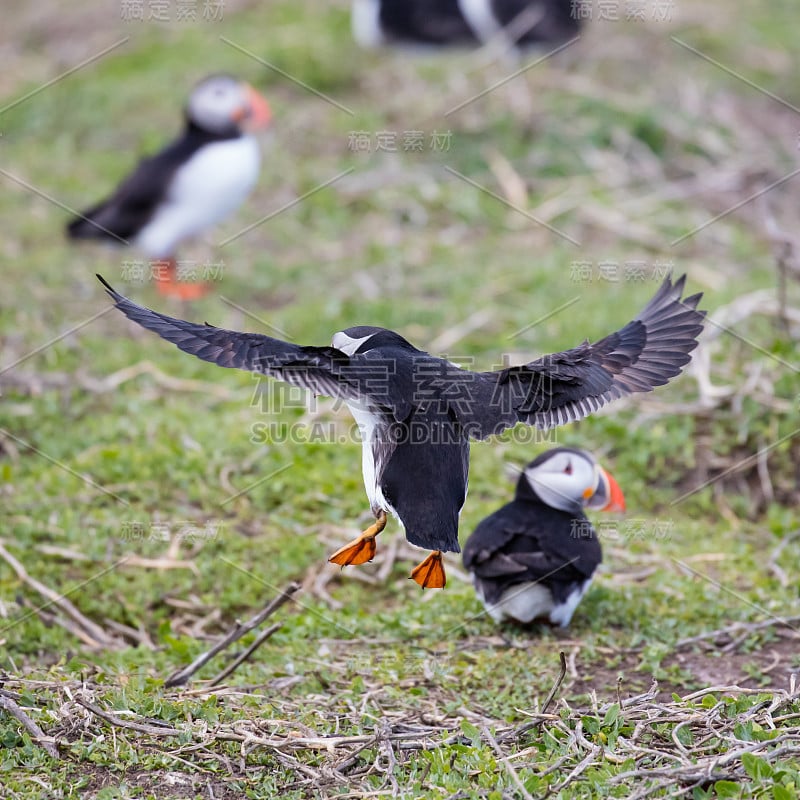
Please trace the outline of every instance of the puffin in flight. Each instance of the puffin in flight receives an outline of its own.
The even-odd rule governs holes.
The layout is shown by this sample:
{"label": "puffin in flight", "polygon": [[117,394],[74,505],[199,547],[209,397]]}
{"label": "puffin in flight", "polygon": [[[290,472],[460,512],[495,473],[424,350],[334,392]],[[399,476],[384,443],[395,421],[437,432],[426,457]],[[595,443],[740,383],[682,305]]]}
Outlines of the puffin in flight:
{"label": "puffin in flight", "polygon": [[635,392],[646,392],[669,381],[690,361],[706,313],[697,309],[701,293],[682,299],[685,275],[674,283],[668,277],[638,316],[621,329],[592,344],[587,341],[572,349],[497,371],[471,372],[418,349],[397,333],[380,327],[355,326],[334,334],[331,347],[302,346],[260,334],[238,332],[181,320],[145,308],[120,295],[98,275],[118,309],[134,322],[201,359],[223,366],[268,375],[318,393],[344,400],[361,431],[363,479],[376,522],[329,558],[341,566],[371,561],[375,553],[375,536],[386,526],[387,512],[398,518],[410,543],[433,552],[412,571],[411,577],[424,588],[441,588],[446,583],[441,551],[459,552],[458,519],[467,494],[470,440],[487,438],[521,422],[543,429],[581,419],[614,400]]}
{"label": "puffin in flight", "polygon": [[195,299],[206,293],[206,285],[180,280],[175,255],[180,243],[203,232],[228,216],[243,202],[256,184],[260,168],[260,149],[254,133],[270,124],[271,112],[266,100],[247,84],[229,75],[219,74],[205,78],[191,92],[185,111],[185,126],[182,135],[155,155],[141,161],[109,198],[86,210],[67,224],[67,235],[74,239],[97,239],[119,244],[134,244],[157,268],[157,286],[161,293],[185,299]]}
{"label": "puffin in flight", "polygon": [[501,33],[505,34],[511,44],[518,48],[544,43],[556,43],[565,41],[577,34],[580,27],[575,0],[353,0],[351,20],[354,38],[362,47],[376,47],[395,44],[418,44],[434,46],[453,45],[472,46],[484,44]]}
{"label": "puffin in flight", "polygon": [[472,577],[476,592],[491,617],[497,622],[510,619],[524,624],[543,617],[552,624],[567,628],[577,606],[590,586],[594,572],[603,557],[596,532],[583,512],[584,508],[621,512],[625,510],[624,496],[615,479],[586,451],[560,447],[544,452],[525,467],[519,477],[514,500],[481,521],[464,545],[463,564]]}

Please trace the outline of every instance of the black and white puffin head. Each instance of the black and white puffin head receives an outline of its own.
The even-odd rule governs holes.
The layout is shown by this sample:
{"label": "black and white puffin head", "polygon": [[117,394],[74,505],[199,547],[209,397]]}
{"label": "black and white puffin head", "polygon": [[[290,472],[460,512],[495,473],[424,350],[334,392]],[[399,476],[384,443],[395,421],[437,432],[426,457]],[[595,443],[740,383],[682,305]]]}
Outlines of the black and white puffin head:
{"label": "black and white puffin head", "polygon": [[221,135],[234,135],[253,132],[268,125],[271,118],[271,112],[266,100],[248,84],[228,75],[221,74],[211,76],[203,80],[194,88],[187,103],[186,114],[189,122],[198,128],[209,133]]}
{"label": "black and white puffin head", "polygon": [[372,326],[355,326],[336,333],[332,338],[332,346],[349,356],[360,354],[379,348],[398,348],[420,352],[404,338],[395,332],[384,328]]}
{"label": "black and white puffin head", "polygon": [[523,499],[532,492],[540,500],[552,508],[575,514],[585,508],[613,511],[625,511],[623,493],[614,478],[599,465],[590,453],[582,450],[567,448],[555,448],[539,456],[524,468],[517,487],[517,497]]}

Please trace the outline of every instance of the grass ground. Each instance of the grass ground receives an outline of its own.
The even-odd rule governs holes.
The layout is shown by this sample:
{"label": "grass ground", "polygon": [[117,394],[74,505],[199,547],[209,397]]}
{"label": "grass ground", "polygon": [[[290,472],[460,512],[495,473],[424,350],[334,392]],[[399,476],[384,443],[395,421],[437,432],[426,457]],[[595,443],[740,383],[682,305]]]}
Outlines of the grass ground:
{"label": "grass ground", "polygon": [[[4,18],[0,167],[4,291],[0,297],[0,499],[0,665],[3,691],[58,744],[53,759],[11,715],[0,715],[0,796],[12,798],[522,797],[659,796],[796,798],[800,795],[798,525],[798,251],[792,238],[799,200],[796,8],[791,1],[673,3],[669,21],[656,19],[664,3],[645,3],[646,21],[594,21],[578,43],[490,92],[517,65],[480,63],[468,53],[440,57],[358,52],[350,42],[346,6],[301,0],[225,4],[223,19],[178,20],[178,4],[168,4],[166,21],[120,19],[138,4],[85,2],[72,9],[44,0]],[[640,308],[668,269],[687,273],[712,318],[693,372],[666,388],[534,441],[521,430],[475,448],[461,538],[512,493],[509,465],[520,466],[554,441],[592,449],[613,472],[627,495],[628,516],[601,526],[606,561],[566,635],[492,625],[451,559],[447,590],[422,594],[407,576],[414,556],[387,531],[373,566],[330,572],[324,558],[367,520],[358,446],[343,410],[190,358],[110,312],[95,271],[146,305],[227,327],[282,331],[299,342],[327,343],[332,331],[357,323],[381,323],[429,349],[488,367],[576,344],[618,328]],[[130,285],[136,253],[66,245],[61,233],[68,212],[94,200],[177,128],[176,112],[191,82],[218,69],[246,76],[268,96],[276,115],[259,189],[244,210],[185,256],[216,271],[217,290],[192,308],[169,307],[148,284]],[[207,681],[228,662],[222,655],[184,688],[165,688],[163,680],[294,582],[303,588],[271,618],[282,625],[253,656],[216,688]],[[560,674],[559,651],[566,653],[564,677],[546,714],[541,705]],[[111,51],[68,75],[69,69],[118,43]]]}

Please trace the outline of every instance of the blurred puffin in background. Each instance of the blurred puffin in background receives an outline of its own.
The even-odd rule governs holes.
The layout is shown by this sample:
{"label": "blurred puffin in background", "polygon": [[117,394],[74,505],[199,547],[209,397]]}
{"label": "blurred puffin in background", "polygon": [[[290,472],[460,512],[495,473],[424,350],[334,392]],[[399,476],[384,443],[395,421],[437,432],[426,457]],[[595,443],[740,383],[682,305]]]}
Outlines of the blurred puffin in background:
{"label": "blurred puffin in background", "polygon": [[577,34],[581,23],[575,12],[575,0],[354,0],[352,6],[352,26],[354,38],[362,47],[378,47],[386,45],[479,46],[504,36],[510,48],[521,49],[538,44],[564,42]]}
{"label": "blurred puffin in background", "polygon": [[254,133],[270,124],[271,112],[266,100],[249,85],[229,75],[219,74],[205,78],[192,90],[185,111],[185,126],[182,135],[155,155],[142,160],[110,197],[80,214],[67,225],[67,233],[71,239],[94,239],[135,246],[151,261],[153,275],[160,293],[186,300],[199,298],[208,291],[205,284],[181,280],[175,258],[177,248],[185,240],[201,234],[228,216],[240,206],[255,186],[260,171],[261,153]]}
{"label": "blurred puffin in background", "polygon": [[596,532],[584,512],[585,508],[623,512],[625,508],[624,496],[615,479],[599,465],[589,452],[560,446],[543,453],[525,467],[519,478],[514,500],[484,519],[467,540],[463,553],[464,566],[472,576],[476,591],[490,616],[497,622],[509,619],[522,623],[543,619],[563,628],[568,626],[577,607],[590,585],[595,571],[602,559],[601,547]]}

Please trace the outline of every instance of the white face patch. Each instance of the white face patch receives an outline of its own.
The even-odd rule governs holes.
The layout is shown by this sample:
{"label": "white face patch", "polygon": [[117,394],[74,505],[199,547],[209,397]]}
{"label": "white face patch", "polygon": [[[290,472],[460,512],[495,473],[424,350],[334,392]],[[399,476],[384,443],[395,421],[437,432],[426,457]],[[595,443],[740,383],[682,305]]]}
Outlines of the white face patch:
{"label": "white face patch", "polygon": [[536,466],[525,469],[526,479],[542,501],[553,508],[569,512],[585,504],[587,490],[596,488],[599,476],[595,469],[594,463],[573,452],[559,452]]}
{"label": "white face patch", "polygon": [[247,100],[244,85],[232,77],[220,75],[209,78],[201,83],[195,88],[190,96],[188,104],[188,112],[193,121],[204,129],[210,131],[217,131],[224,130],[230,127],[235,113],[247,105]]}
{"label": "white face patch", "polygon": [[360,346],[375,334],[370,334],[364,337],[358,338],[354,338],[341,331],[334,334],[331,344],[335,348],[343,352],[349,356],[353,356]]}

